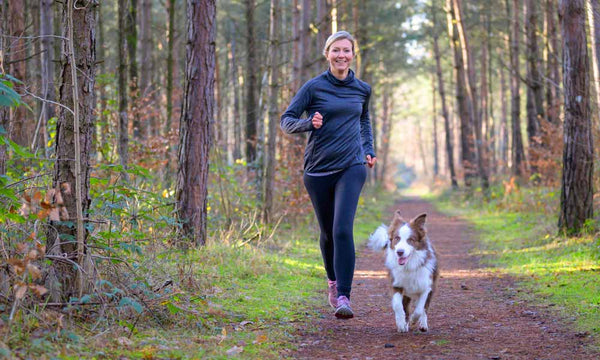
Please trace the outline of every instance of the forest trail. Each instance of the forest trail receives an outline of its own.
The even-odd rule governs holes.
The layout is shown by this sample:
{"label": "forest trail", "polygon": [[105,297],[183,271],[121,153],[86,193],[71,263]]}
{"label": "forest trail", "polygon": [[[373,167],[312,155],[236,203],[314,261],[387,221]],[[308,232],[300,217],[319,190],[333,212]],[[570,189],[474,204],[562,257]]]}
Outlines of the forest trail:
{"label": "forest trail", "polygon": [[[364,247],[357,248],[357,262],[353,286],[352,299],[355,318],[348,320],[334,319],[331,308],[323,306],[321,310],[323,316],[312,323],[303,324],[298,335],[298,351],[290,356],[300,359],[525,359],[600,359],[600,354],[586,347],[592,340],[585,334],[580,334],[561,321],[552,317],[544,307],[531,305],[519,300],[513,279],[498,276],[482,269],[476,257],[469,255],[469,251],[474,245],[474,233],[465,222],[436,212],[431,204],[415,197],[396,202],[395,208],[399,209],[405,218],[410,218],[422,212],[428,212],[427,229],[440,259],[441,277],[428,314],[430,329],[428,333],[415,333],[401,334],[396,332],[387,274],[383,264],[383,254]],[[388,224],[391,219],[393,212],[389,211],[381,221]],[[326,304],[326,289],[324,284],[322,303]]]}

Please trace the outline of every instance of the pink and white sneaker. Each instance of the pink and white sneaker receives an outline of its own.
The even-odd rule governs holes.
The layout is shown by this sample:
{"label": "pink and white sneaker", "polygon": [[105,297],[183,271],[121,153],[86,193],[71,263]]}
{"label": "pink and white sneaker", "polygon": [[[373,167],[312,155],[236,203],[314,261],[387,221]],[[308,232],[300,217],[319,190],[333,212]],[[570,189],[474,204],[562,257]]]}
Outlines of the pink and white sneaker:
{"label": "pink and white sneaker", "polygon": [[334,309],[337,308],[338,303],[337,288],[337,283],[336,281],[328,280],[328,297],[329,303]]}
{"label": "pink and white sneaker", "polygon": [[354,315],[352,310],[350,306],[350,301],[347,297],[342,295],[337,298],[337,306],[335,312],[336,319],[337,318],[342,319],[346,319],[353,318]]}

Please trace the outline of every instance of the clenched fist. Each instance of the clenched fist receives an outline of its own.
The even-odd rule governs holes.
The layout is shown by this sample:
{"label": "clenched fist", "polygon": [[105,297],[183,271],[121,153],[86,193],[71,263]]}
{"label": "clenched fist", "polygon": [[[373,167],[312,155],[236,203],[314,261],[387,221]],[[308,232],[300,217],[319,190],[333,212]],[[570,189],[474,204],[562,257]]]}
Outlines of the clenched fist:
{"label": "clenched fist", "polygon": [[319,112],[315,112],[315,113],[312,118],[312,123],[315,129],[319,129],[323,124],[323,117]]}

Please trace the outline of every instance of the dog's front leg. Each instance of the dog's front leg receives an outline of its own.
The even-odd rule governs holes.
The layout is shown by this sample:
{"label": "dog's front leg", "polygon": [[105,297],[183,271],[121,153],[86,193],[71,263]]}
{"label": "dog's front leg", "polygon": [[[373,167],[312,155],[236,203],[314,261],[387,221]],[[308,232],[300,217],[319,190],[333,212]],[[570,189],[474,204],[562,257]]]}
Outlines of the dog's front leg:
{"label": "dog's front leg", "polygon": [[410,318],[410,323],[413,324],[417,323],[420,331],[424,332],[428,331],[427,315],[425,309],[428,297],[432,290],[427,290],[420,295],[418,299],[416,304],[415,309]]}
{"label": "dog's front leg", "polygon": [[398,332],[409,332],[409,327],[407,321],[406,312],[405,314],[403,303],[403,296],[400,292],[395,292],[392,299],[392,306],[395,313],[395,318]]}

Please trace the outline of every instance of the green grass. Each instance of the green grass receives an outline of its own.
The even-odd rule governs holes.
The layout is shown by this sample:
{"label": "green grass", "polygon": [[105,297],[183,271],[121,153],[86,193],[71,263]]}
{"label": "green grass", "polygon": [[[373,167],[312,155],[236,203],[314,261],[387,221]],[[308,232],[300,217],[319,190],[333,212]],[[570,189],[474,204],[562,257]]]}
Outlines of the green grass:
{"label": "green grass", "polygon": [[[254,244],[238,245],[213,242],[207,246],[184,253],[171,249],[153,258],[140,256],[134,265],[148,272],[143,275],[148,279],[176,279],[171,295],[149,307],[140,315],[125,311],[119,325],[93,317],[87,320],[75,320],[80,325],[59,331],[49,329],[36,333],[35,317],[25,317],[17,321],[9,340],[10,356],[67,359],[111,359],[123,356],[134,359],[168,358],[179,359],[278,359],[294,350],[294,337],[299,324],[317,321],[320,316],[320,310],[328,306],[325,297],[326,279],[318,243],[318,226],[312,215],[298,225],[283,224],[271,239],[259,245]],[[377,192],[367,190],[361,198],[355,222],[355,241],[358,247],[379,224],[384,209],[391,205],[393,196],[373,196]],[[7,347],[0,341],[0,359]],[[90,331],[96,320],[99,326]]]}
{"label": "green grass", "polygon": [[459,215],[469,221],[477,231],[479,242],[473,253],[482,257],[482,263],[498,272],[514,276],[519,280],[519,284],[525,291],[520,292],[529,300],[549,306],[559,312],[566,320],[573,320],[578,331],[593,333],[597,339],[600,334],[600,241],[598,233],[591,233],[576,237],[566,237],[557,235],[556,214],[549,213],[547,209],[558,209],[555,193],[546,189],[522,189],[520,193],[504,198],[493,194],[493,200],[486,204],[475,199],[465,199],[463,195],[433,198],[439,209],[450,214]]}

